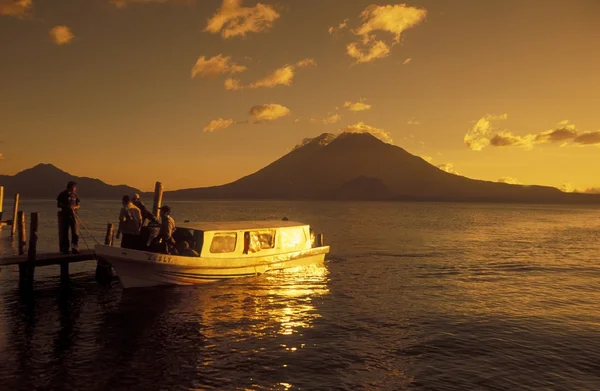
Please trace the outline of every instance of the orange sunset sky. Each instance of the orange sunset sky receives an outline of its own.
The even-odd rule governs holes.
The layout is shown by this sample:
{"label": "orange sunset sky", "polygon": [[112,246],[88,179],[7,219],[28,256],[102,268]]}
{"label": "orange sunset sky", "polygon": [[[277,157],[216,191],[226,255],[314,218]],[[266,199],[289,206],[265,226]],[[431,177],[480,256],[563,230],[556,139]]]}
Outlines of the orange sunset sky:
{"label": "orange sunset sky", "polygon": [[367,131],[447,170],[476,179],[546,185],[581,190],[600,187],[600,51],[600,1],[476,0],[427,0],[407,2],[347,0],[125,0],[0,0],[0,174],[12,174],[45,161],[75,175],[97,177],[113,185],[123,183],[150,191],[157,179],[171,189],[223,184],[253,172],[285,154],[304,139],[326,132]]}

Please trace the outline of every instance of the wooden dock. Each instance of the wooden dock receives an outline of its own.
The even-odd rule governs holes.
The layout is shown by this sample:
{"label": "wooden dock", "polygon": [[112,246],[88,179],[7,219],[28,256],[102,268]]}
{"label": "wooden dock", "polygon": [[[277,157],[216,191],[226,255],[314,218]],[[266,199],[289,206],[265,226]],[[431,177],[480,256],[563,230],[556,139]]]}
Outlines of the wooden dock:
{"label": "wooden dock", "polygon": [[[34,211],[30,216],[30,232],[29,241],[27,241],[25,212],[19,210],[19,194],[15,194],[12,220],[2,221],[2,210],[4,190],[0,185],[0,229],[4,226],[11,226],[11,240],[18,240],[18,255],[0,257],[0,268],[5,266],[18,265],[19,269],[19,284],[31,287],[33,283],[35,267],[60,265],[61,282],[69,279],[69,264],[86,261],[96,261],[96,279],[100,282],[106,282],[111,280],[113,276],[112,267],[106,261],[96,258],[94,250],[83,250],[76,254],[50,253],[37,253],[37,245],[39,213]],[[156,182],[152,214],[158,217],[160,207],[162,203],[163,187],[160,182]],[[113,246],[114,227],[111,223],[107,224],[104,244]]]}
{"label": "wooden dock", "polygon": [[[36,255],[35,266],[40,266],[61,265],[65,263],[72,263],[95,260],[95,254],[93,250],[83,250],[78,254],[47,253]],[[29,262],[27,255],[15,255],[6,257],[0,258],[0,267],[10,266],[23,264]]]}

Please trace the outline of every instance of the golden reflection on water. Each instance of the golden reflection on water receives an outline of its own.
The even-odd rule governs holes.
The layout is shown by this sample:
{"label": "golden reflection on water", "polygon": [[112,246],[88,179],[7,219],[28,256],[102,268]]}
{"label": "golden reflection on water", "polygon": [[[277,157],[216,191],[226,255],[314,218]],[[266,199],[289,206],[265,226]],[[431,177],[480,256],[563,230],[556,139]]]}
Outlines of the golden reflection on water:
{"label": "golden reflection on water", "polygon": [[[311,328],[314,321],[321,317],[314,303],[315,299],[329,293],[328,282],[329,273],[325,265],[310,265],[287,270],[283,272],[268,273],[260,277],[228,282],[219,286],[219,293],[212,292],[211,298],[202,303],[202,313],[203,319],[208,328],[205,332],[206,337],[222,337],[224,333],[235,334],[236,339],[259,338],[274,334],[289,335],[300,332],[304,329]],[[224,322],[229,325],[236,324],[238,326],[222,328],[218,326]]]}

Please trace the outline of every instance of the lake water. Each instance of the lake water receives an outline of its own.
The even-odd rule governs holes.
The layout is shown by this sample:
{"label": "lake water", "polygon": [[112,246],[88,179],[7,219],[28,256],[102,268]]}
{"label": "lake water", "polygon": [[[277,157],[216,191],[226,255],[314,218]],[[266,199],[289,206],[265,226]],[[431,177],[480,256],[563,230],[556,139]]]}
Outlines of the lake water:
{"label": "lake water", "polygon": [[[263,202],[171,202],[175,220],[291,219],[310,223],[333,248],[325,265],[306,268],[297,273],[279,273],[194,287],[174,287],[123,291],[116,280],[108,287],[95,283],[93,261],[72,265],[70,283],[60,285],[58,267],[37,268],[33,294],[19,295],[17,268],[3,268],[0,274],[0,390],[483,390],[600,390],[600,207],[409,203]],[[120,203],[84,201],[80,215],[90,233],[102,242],[106,223],[115,221]],[[58,250],[54,202],[31,201],[21,204],[26,212],[41,211],[39,250]],[[4,228],[0,248],[3,254],[14,250]]]}

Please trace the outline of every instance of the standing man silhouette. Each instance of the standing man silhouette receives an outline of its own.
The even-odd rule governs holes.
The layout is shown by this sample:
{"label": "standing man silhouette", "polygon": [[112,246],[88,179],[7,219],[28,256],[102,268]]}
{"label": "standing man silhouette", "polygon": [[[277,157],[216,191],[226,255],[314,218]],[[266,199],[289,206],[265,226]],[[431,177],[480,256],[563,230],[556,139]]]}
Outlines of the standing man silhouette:
{"label": "standing man silhouette", "polygon": [[59,215],[59,240],[61,253],[68,254],[69,252],[69,228],[71,231],[71,249],[73,254],[78,254],[78,241],[79,237],[78,226],[77,211],[80,207],[80,201],[76,192],[77,184],[71,180],[67,185],[65,190],[58,195],[57,200],[57,207],[60,208]]}

